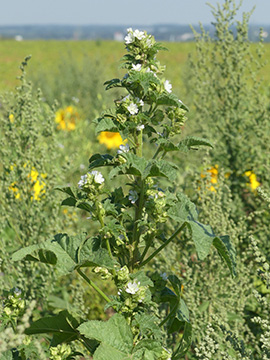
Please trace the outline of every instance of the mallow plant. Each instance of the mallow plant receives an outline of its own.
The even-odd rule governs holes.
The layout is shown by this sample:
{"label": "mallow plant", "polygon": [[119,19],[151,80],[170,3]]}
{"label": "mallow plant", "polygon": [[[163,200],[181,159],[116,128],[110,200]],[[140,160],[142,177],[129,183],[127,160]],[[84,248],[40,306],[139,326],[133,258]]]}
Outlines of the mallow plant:
{"label": "mallow plant", "polygon": [[[45,317],[32,323],[25,334],[51,333],[52,359],[57,358],[57,351],[73,342],[83,344],[85,351],[84,356],[91,355],[94,360],[155,359],[159,360],[182,359],[188,350],[192,340],[192,323],[183,295],[181,278],[172,273],[165,274],[151,271],[151,265],[164,249],[177,239],[180,244],[182,235],[184,247],[187,232],[192,239],[199,259],[203,260],[210,252],[212,244],[234,276],[235,272],[235,252],[228,236],[216,236],[210,226],[200,223],[195,206],[183,192],[171,190],[177,175],[178,167],[165,157],[171,151],[187,153],[201,146],[212,146],[206,139],[190,137],[182,138],[181,133],[188,109],[172,91],[172,84],[163,77],[164,67],[156,60],[156,54],[164,48],[144,31],[134,30],[130,28],[125,39],[127,53],[122,60],[127,73],[122,79],[115,79],[105,82],[106,90],[118,87],[124,94],[114,102],[114,108],[104,112],[95,122],[97,134],[104,131],[119,132],[125,143],[113,154],[94,154],[89,161],[89,171],[81,177],[77,186],[58,188],[68,196],[61,204],[84,209],[95,230],[94,234],[81,233],[75,236],[62,233],[55,235],[53,239],[21,249],[13,255],[13,260],[18,261],[23,259],[51,264],[60,277],[76,271],[106,302],[106,309],[110,309],[108,321],[90,320],[76,316],[70,311],[65,310],[54,316]],[[108,294],[93,281],[92,272],[104,281],[111,282],[115,288],[114,294]],[[73,352],[67,351],[68,357],[61,358],[71,358]]]}

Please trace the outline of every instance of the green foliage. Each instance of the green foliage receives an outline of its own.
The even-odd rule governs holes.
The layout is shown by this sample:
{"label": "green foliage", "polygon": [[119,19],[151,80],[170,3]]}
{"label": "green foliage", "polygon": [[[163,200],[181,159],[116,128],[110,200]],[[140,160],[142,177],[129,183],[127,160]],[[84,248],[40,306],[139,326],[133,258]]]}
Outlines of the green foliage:
{"label": "green foliage", "polygon": [[[120,87],[128,94],[115,100],[115,111],[106,111],[96,120],[97,132],[116,130],[128,143],[121,146],[115,155],[95,155],[90,158],[89,172],[81,177],[77,189],[66,187],[58,189],[69,197],[61,204],[84,209],[94,225],[93,236],[58,234],[53,239],[18,250],[13,256],[14,261],[27,260],[53,265],[57,270],[54,275],[67,275],[75,270],[107,303],[106,308],[111,310],[113,314],[108,321],[89,320],[84,316],[78,319],[65,310],[53,317],[45,317],[33,322],[26,334],[53,333],[52,352],[68,355],[69,351],[58,347],[70,342],[80,342],[85,348],[85,352],[96,360],[119,359],[146,359],[166,360],[183,358],[191,345],[191,322],[187,305],[183,297],[182,281],[174,274],[167,276],[147,271],[147,265],[183,233],[184,226],[188,228],[199,257],[205,259],[210,252],[212,243],[227,264],[233,276],[235,269],[235,253],[228,236],[216,236],[209,225],[200,224],[195,206],[182,192],[174,193],[171,187],[161,188],[163,178],[170,184],[176,177],[177,166],[165,159],[168,152],[164,145],[173,146],[179,151],[189,152],[202,145],[212,147],[208,139],[192,137],[184,138],[175,146],[175,138],[181,134],[187,108],[172,91],[171,83],[162,77],[164,69],[156,59],[156,54],[161,47],[152,36],[138,30],[129,29],[125,40],[128,53],[123,59],[127,73],[122,79],[106,82],[107,88]],[[108,296],[84,270],[87,266],[103,280],[112,282],[115,290]],[[114,188],[112,178],[124,177],[124,188]],[[108,182],[96,168],[109,168]],[[155,143],[156,151],[145,152],[144,147],[151,143]]]}

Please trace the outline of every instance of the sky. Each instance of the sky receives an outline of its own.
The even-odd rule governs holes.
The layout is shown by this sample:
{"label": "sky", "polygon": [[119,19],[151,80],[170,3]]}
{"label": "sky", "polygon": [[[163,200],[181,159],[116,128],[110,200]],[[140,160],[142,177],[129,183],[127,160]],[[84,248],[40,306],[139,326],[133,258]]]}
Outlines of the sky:
{"label": "sky", "polygon": [[[210,24],[213,19],[210,7],[206,5],[207,0],[103,0],[0,0],[0,25],[49,24],[82,25],[128,25],[126,26],[139,25],[168,24],[191,24],[195,25],[201,22],[204,24]],[[270,0],[244,0],[241,9],[240,14],[244,11],[250,11],[256,4],[256,8],[249,22],[266,25],[270,23]],[[213,5],[217,4],[217,0],[208,0]],[[224,2],[220,0],[219,3]]]}

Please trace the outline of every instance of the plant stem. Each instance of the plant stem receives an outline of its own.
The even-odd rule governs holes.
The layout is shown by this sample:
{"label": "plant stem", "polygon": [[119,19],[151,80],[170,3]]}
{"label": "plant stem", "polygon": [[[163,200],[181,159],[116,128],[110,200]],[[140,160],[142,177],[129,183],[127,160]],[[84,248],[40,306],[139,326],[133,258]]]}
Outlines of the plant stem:
{"label": "plant stem", "polygon": [[164,325],[169,319],[175,311],[178,305],[178,303],[176,303],[173,308],[169,313],[161,322],[158,326],[160,327]]}
{"label": "plant stem", "polygon": [[136,209],[134,222],[133,235],[133,241],[134,247],[132,259],[132,268],[134,268],[135,263],[136,263],[139,251],[138,252],[138,247],[140,238],[140,234],[138,230],[138,220],[140,220],[142,215],[142,212],[144,204],[144,181],[141,180],[141,178],[139,183],[140,191],[140,195],[138,207]]}
{"label": "plant stem", "polygon": [[77,270],[77,271],[83,279],[99,293],[107,302],[110,302],[111,301],[109,297],[105,294],[103,292],[99,287],[84,274],[80,269],[79,267]]}
{"label": "plant stem", "polygon": [[147,252],[149,249],[151,245],[151,241],[153,240],[154,236],[151,236],[151,237],[148,241],[141,256],[140,261],[141,262],[142,262],[147,253]]}
{"label": "plant stem", "polygon": [[185,227],[186,223],[183,223],[178,230],[176,230],[174,234],[166,241],[156,250],[150,255],[147,259],[140,263],[140,267],[144,266],[146,264],[150,261],[164,248],[181,232],[184,227]]}
{"label": "plant stem", "polygon": [[153,157],[153,161],[154,160],[162,149],[160,146],[159,146],[155,153]]}
{"label": "plant stem", "polygon": [[[97,213],[100,224],[102,228],[103,228],[105,224],[104,225],[104,220],[102,214],[101,216],[99,205],[96,199],[95,204],[95,206],[97,210]],[[106,238],[105,241],[107,249],[112,260],[114,259],[113,256],[111,249],[110,243],[108,238]],[[113,268],[113,274],[115,277],[115,271]]]}

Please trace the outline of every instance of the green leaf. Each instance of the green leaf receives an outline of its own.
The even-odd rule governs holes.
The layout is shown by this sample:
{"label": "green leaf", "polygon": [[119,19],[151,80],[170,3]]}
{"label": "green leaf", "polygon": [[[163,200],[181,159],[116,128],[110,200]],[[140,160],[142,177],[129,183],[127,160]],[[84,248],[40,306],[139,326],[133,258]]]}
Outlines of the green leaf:
{"label": "green leaf", "polygon": [[212,243],[216,248],[219,254],[228,266],[233,277],[235,274],[235,269],[236,265],[235,260],[235,250],[228,236],[224,236],[218,237],[214,234],[212,228],[208,225],[201,224],[198,220],[198,216],[195,205],[189,200],[187,196],[181,193],[177,193],[177,202],[168,210],[168,214],[170,218],[178,222],[180,226],[186,224],[190,230],[192,239],[194,242],[199,259],[203,260],[209,253]]}
{"label": "green leaf", "polygon": [[185,323],[184,332],[181,339],[180,343],[177,348],[174,352],[172,356],[172,360],[178,360],[182,359],[189,349],[191,345],[192,339],[192,327],[190,323],[186,322]]}
{"label": "green leaf", "polygon": [[76,207],[86,211],[91,212],[92,208],[91,204],[87,199],[84,193],[81,192],[78,188],[64,187],[57,187],[56,189],[69,195],[70,196],[66,199],[62,201],[61,205],[68,206]]}
{"label": "green leaf", "polygon": [[111,118],[106,117],[106,115],[104,115],[104,117],[98,119],[98,122],[95,129],[95,133],[97,134],[104,131],[114,132],[118,132],[118,128],[117,126]]}
{"label": "green leaf", "polygon": [[108,90],[115,87],[122,87],[121,82],[121,80],[117,78],[115,78],[111,80],[105,82],[104,85],[107,85],[105,89],[106,90]]}
{"label": "green leaf", "polygon": [[144,96],[148,92],[151,86],[151,84],[159,84],[160,82],[158,78],[154,76],[154,74],[149,72],[147,73],[140,72],[136,71],[131,71],[128,77],[125,81],[125,85],[128,87],[129,84],[132,83],[132,87],[134,87],[134,85],[140,86],[142,89]]}
{"label": "green leaf", "polygon": [[31,324],[30,327],[25,330],[25,334],[29,335],[47,333],[56,335],[55,341],[53,339],[54,346],[63,342],[67,343],[75,340],[79,338],[79,334],[76,329],[79,325],[78,321],[65,310],[59,313],[59,314],[55,316],[45,317],[38,320]]}
{"label": "green leaf", "polygon": [[197,137],[189,136],[187,137],[181,141],[180,142],[177,147],[178,147],[179,150],[183,152],[188,152],[188,151],[193,149],[197,150],[196,147],[201,146],[207,146],[213,148],[213,145],[209,140]]}
{"label": "green leaf", "polygon": [[13,360],[13,358],[12,351],[10,350],[6,351],[4,353],[0,354],[0,360]]}
{"label": "green leaf", "polygon": [[157,340],[162,338],[162,333],[160,327],[158,326],[159,320],[156,316],[148,314],[142,313],[136,313],[134,317],[134,319],[132,323],[132,326],[136,326],[139,330],[142,336],[150,336],[155,338],[153,339],[157,339]]}
{"label": "green leaf", "polygon": [[[64,275],[68,274],[78,267],[95,266],[103,266],[109,268],[113,268],[115,263],[111,258],[107,250],[101,247],[100,240],[96,238],[92,238],[86,239],[86,235],[83,234],[78,236],[69,236],[66,234],[57,234],[53,239],[38,245],[33,245],[22,249],[16,252],[12,257],[13,261],[18,261],[24,259],[32,261],[40,261],[46,263],[55,265],[60,275]],[[38,256],[33,258],[32,254],[38,250]]]}
{"label": "green leaf", "polygon": [[162,160],[150,160],[148,161],[144,158],[142,158],[132,153],[125,153],[120,155],[127,160],[126,162],[114,168],[109,175],[111,179],[119,174],[131,174],[137,176],[141,176],[143,180],[150,176],[155,176],[166,177],[171,180],[175,179],[177,175],[176,170],[177,170],[177,166],[166,161]]}
{"label": "green leaf", "polygon": [[163,353],[163,349],[162,345],[158,342],[152,339],[142,339],[135,347],[133,353],[132,359],[135,360],[150,360],[161,359],[162,353]]}
{"label": "green leaf", "polygon": [[114,360],[126,360],[132,357],[128,356],[131,354],[133,345],[133,337],[132,332],[130,327],[123,316],[119,314],[114,314],[107,322],[92,320],[93,321],[88,321],[79,326],[78,331],[86,337],[90,339],[94,339],[100,342],[100,344],[96,351],[95,351],[93,359],[96,360],[103,360],[107,359]]}
{"label": "green leaf", "polygon": [[236,276],[236,252],[234,247],[233,247],[231,242],[229,236],[220,236],[222,237],[217,237],[213,240],[213,244],[214,246],[217,250],[221,258],[225,261],[231,272],[232,276]]}
{"label": "green leaf", "polygon": [[90,170],[94,168],[105,166],[113,166],[114,164],[113,160],[114,158],[114,157],[108,154],[103,155],[99,154],[94,154],[89,160],[89,168]]}
{"label": "green leaf", "polygon": [[184,109],[184,110],[189,111],[188,107],[180,100],[178,98],[175,94],[171,93],[164,92],[158,97],[157,101],[157,105],[162,105],[173,106]]}

